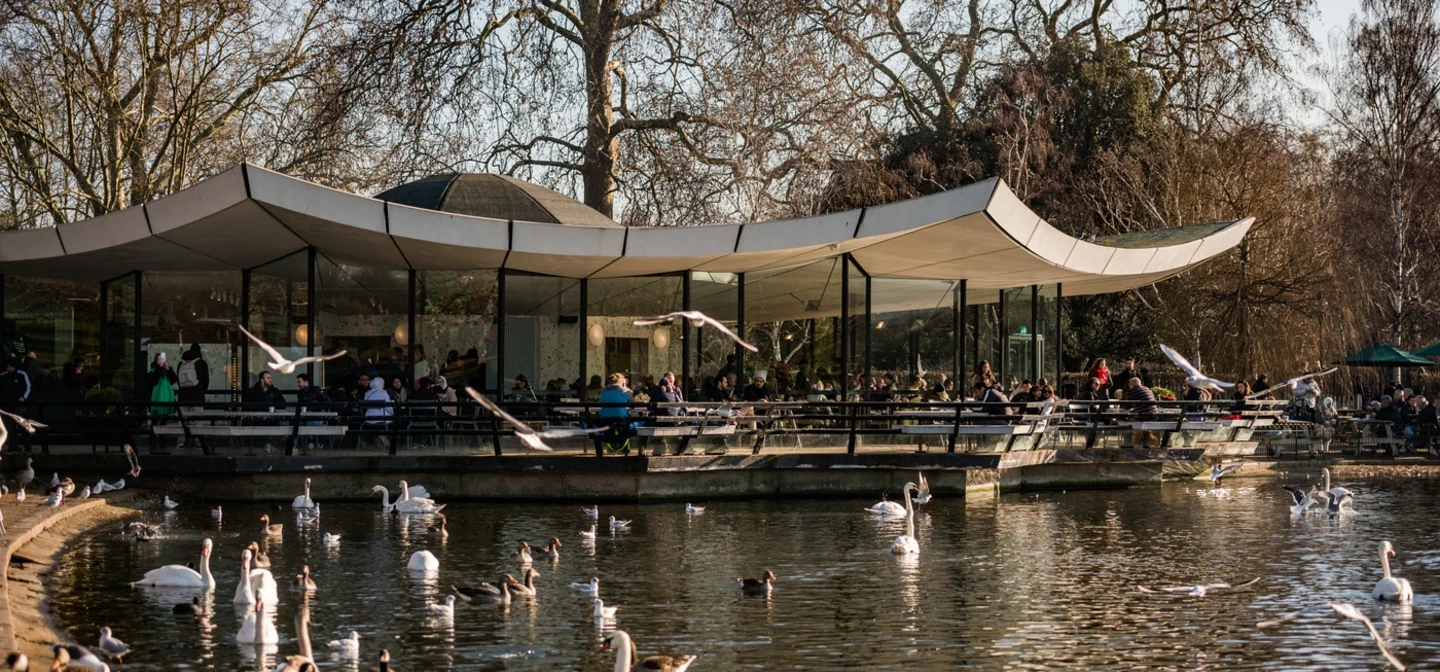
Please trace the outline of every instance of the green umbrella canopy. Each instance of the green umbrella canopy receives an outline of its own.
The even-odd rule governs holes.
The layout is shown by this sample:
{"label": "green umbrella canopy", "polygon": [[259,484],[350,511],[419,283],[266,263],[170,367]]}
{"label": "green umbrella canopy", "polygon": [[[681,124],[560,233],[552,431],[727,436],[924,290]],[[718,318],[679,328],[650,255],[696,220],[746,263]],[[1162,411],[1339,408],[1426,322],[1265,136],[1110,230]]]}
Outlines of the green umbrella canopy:
{"label": "green umbrella canopy", "polygon": [[1433,366],[1434,362],[1412,354],[1388,344],[1381,344],[1371,348],[1352,354],[1344,358],[1340,363],[1350,366],[1373,367],[1410,367]]}
{"label": "green umbrella canopy", "polygon": [[1424,357],[1440,357],[1440,342],[1435,343],[1411,353],[1413,356]]}

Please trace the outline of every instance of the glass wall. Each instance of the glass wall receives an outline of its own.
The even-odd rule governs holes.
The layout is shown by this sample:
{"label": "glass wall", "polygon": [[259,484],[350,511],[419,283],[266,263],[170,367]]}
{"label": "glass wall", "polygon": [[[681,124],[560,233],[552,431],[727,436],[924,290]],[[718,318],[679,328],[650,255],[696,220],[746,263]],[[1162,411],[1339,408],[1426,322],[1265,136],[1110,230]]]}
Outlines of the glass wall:
{"label": "glass wall", "polygon": [[834,383],[833,376],[839,365],[834,359],[834,335],[832,319],[841,314],[844,295],[842,288],[842,259],[832,258],[784,268],[745,274],[745,340],[759,348],[759,352],[746,354],[746,367],[752,375],[765,375],[770,389],[787,396],[804,396],[820,374]]}
{"label": "glass wall", "polygon": [[[598,379],[580,381],[580,365],[581,329],[579,323],[581,308],[581,280],[506,271],[504,304],[505,330],[505,360],[500,387],[512,395],[516,380],[523,376],[532,388],[542,390],[551,386],[564,387],[566,396],[573,395],[577,383],[588,391],[588,396],[597,398],[601,386]],[[495,366],[492,355],[478,357],[476,352],[467,352],[460,359],[469,370],[477,371],[470,377],[484,379],[478,371]]]}
{"label": "glass wall", "polygon": [[869,335],[871,331],[868,316],[867,294],[868,278],[858,265],[851,261],[846,261],[848,276],[848,292],[845,299],[848,311],[845,326],[847,339],[846,368],[849,378],[845,387],[847,392],[855,392],[867,389],[869,385],[869,366],[867,352]]}
{"label": "glass wall", "polygon": [[[309,253],[303,250],[252,270],[250,275],[249,318],[247,329],[290,359],[308,356],[311,333],[308,325]],[[233,334],[237,348],[248,348],[248,366],[243,377],[234,383],[236,388],[243,389],[256,385],[260,372],[270,370],[266,365],[269,359],[267,354],[242,334]],[[282,390],[295,390],[295,374],[284,375],[272,372],[273,383]],[[339,359],[319,365],[315,373],[315,381],[327,381],[325,367],[334,370]],[[217,368],[207,352],[207,361],[213,377]],[[299,369],[296,374],[306,372]]]}
{"label": "glass wall", "polygon": [[1006,325],[1004,334],[1006,386],[1010,386],[1011,381],[1029,380],[1034,378],[1033,334],[1031,330],[1032,312],[1032,292],[1029,286],[1005,290],[1005,319]]}
{"label": "glass wall", "polygon": [[322,253],[316,256],[316,343],[320,346],[318,354],[329,354],[344,350],[346,355],[326,363],[323,371],[317,372],[327,385],[355,386],[360,374],[384,378],[387,386],[396,378],[408,385],[409,310],[410,306],[408,271],[374,268],[336,262]]}
{"label": "glass wall", "polygon": [[[195,356],[186,354],[193,345],[199,345],[199,357],[207,364],[208,380],[204,389],[210,392],[235,391],[238,384],[234,374],[243,336],[231,327],[241,318],[242,273],[236,272],[163,273],[143,273],[141,327],[142,355],[147,367],[156,353],[165,352],[171,371],[178,371],[183,359]],[[253,305],[251,330],[265,339],[270,337],[256,330]]]}
{"label": "glass wall", "polygon": [[498,272],[494,270],[470,271],[417,271],[417,308],[414,375],[416,383],[422,378],[444,375],[449,385],[461,389],[468,385],[489,393],[495,392],[498,367],[494,365],[482,366],[482,362],[493,362],[498,350],[500,302]]}
{"label": "glass wall", "polygon": [[981,290],[970,294],[972,316],[970,321],[973,329],[973,334],[970,378],[966,393],[973,396],[975,382],[974,373],[987,363],[990,367],[995,380],[1000,381],[1002,364],[1001,331],[1001,315],[1000,292],[996,290]]}
{"label": "glass wall", "polygon": [[872,367],[876,378],[892,377],[895,385],[906,388],[914,376],[924,376],[927,388],[939,381],[939,373],[948,377],[953,373],[955,340],[952,282],[930,280],[875,278],[871,280]]}
{"label": "glass wall", "polygon": [[81,375],[70,377],[68,388],[78,392],[84,387],[83,379],[100,374],[100,289],[98,283],[92,283],[9,276],[5,278],[5,301],[3,318],[0,322],[0,352],[5,359],[26,358],[32,352],[37,360],[22,367],[36,379],[32,381],[32,397],[54,398],[67,388],[66,365],[78,361],[85,363]]}
{"label": "glass wall", "polygon": [[1057,344],[1059,340],[1058,324],[1057,320],[1059,314],[1058,289],[1056,285],[1045,285],[1038,288],[1038,321],[1034,328],[1039,344],[1040,376],[1045,379],[1057,392],[1061,390],[1061,373],[1057,353]]}
{"label": "glass wall", "polygon": [[[735,361],[736,347],[733,341],[716,330],[703,327],[692,329],[693,347],[688,349],[691,360],[692,389],[688,398],[701,399],[701,389],[713,381],[721,372],[740,374]],[[696,271],[691,273],[691,306],[732,329],[738,329],[740,274]]]}
{"label": "glass wall", "polygon": [[136,307],[135,274],[128,274],[109,281],[104,285],[105,319],[103,338],[104,346],[104,370],[101,374],[101,386],[113,387],[128,395],[136,392],[136,370],[135,311]]}
{"label": "glass wall", "polygon": [[683,310],[683,276],[653,276],[630,278],[592,279],[587,281],[586,379],[599,375],[604,379],[612,372],[626,375],[635,391],[647,390],[667,371],[675,372],[677,379],[681,376],[684,347],[682,336],[685,326],[683,322],[650,326],[633,326],[635,319]]}

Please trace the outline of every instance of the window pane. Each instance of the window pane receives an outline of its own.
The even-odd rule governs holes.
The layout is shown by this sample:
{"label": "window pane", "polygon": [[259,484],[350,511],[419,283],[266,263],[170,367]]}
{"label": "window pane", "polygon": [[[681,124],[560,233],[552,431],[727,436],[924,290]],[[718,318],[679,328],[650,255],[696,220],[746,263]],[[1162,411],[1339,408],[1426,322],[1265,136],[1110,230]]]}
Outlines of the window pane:
{"label": "window pane", "polygon": [[32,398],[58,398],[67,388],[65,378],[67,362],[84,361],[82,375],[70,377],[71,391],[81,392],[84,378],[100,375],[100,283],[92,283],[9,276],[5,278],[5,302],[0,353],[7,359],[34,353],[40,374],[32,383]]}
{"label": "window pane", "polygon": [[631,388],[637,391],[646,390],[667,371],[680,377],[684,343],[680,337],[685,325],[679,322],[652,326],[636,326],[631,323],[636,319],[677,311],[683,309],[683,282],[680,276],[654,276],[633,278],[590,279],[587,288],[587,379],[599,375],[604,381],[610,373],[620,373],[627,376]]}
{"label": "window pane", "polygon": [[758,353],[747,354],[746,365],[752,375],[765,374],[769,386],[778,393],[787,396],[805,395],[817,379],[816,369],[823,369],[826,377],[832,376],[839,364],[834,360],[835,338],[832,319],[840,316],[842,305],[842,267],[840,258],[830,258],[786,268],[747,273],[745,277],[746,340],[760,349]]}
{"label": "window pane", "polygon": [[1007,326],[1005,333],[1006,342],[1007,362],[1005,386],[1009,389],[1011,381],[1031,380],[1035,377],[1033,349],[1034,335],[1031,330],[1032,312],[1032,292],[1029,286],[1005,290],[1007,301],[1005,309]]}
{"label": "window pane", "polygon": [[852,392],[864,389],[869,386],[866,353],[866,337],[870,330],[867,318],[866,290],[867,278],[858,265],[850,261],[849,268],[848,294],[846,298],[848,313],[848,341],[849,351],[846,355],[850,380],[845,389]]}
{"label": "window pane", "polygon": [[875,278],[871,280],[872,308],[872,365],[876,378],[891,377],[894,385],[902,389],[910,389],[912,377],[924,377],[924,389],[942,381],[940,375],[948,376],[952,366],[955,341],[952,292],[953,283],[947,281],[883,278]]}
{"label": "window pane", "polygon": [[135,349],[134,332],[136,299],[133,273],[108,282],[106,295],[106,355],[105,359],[107,371],[102,374],[102,386],[111,386],[130,395],[135,395]]}
{"label": "window pane", "polygon": [[[345,350],[347,355],[325,363],[316,375],[329,386],[340,384],[350,387],[356,384],[361,373],[385,379],[387,387],[396,377],[405,382],[408,344],[408,272],[403,270],[383,269],[334,262],[325,255],[317,255],[316,272],[317,329],[321,353],[327,354]],[[297,311],[303,323],[303,311]],[[287,384],[276,382],[284,390]]]}
{"label": "window pane", "polygon": [[[306,322],[308,314],[308,251],[301,251],[253,270],[250,277],[249,320],[247,327],[254,335],[272,345],[285,357],[292,359],[307,356],[310,335]],[[246,338],[244,347],[248,348],[248,374],[234,384],[240,389],[255,385],[261,372],[270,370],[266,365],[270,356]],[[283,390],[295,390],[295,374],[284,375],[271,372],[275,386]],[[340,359],[317,365],[316,380],[325,381],[326,363],[332,368]],[[295,373],[305,373],[304,368]]]}
{"label": "window pane", "polygon": [[416,320],[418,336],[415,346],[415,380],[444,374],[449,386],[462,389],[467,385],[486,392],[495,390],[496,367],[493,362],[497,349],[499,302],[497,270],[476,270],[472,271],[426,271],[417,273],[419,313]]}
{"label": "window pane", "polygon": [[[739,286],[740,275],[732,273],[708,272],[695,271],[691,275],[691,303],[693,308],[721,322],[731,329],[735,329],[738,315]],[[693,331],[695,335],[695,344],[691,350],[693,387],[700,388],[715,378],[727,365],[734,370],[735,343],[715,329],[700,328]],[[691,390],[690,398],[698,399],[699,389]]]}
{"label": "window pane", "polygon": [[[579,361],[581,330],[579,326],[580,306],[580,280],[506,271],[505,288],[505,380],[499,385],[508,392],[522,375],[532,386],[542,389],[552,382],[569,390],[575,387],[580,372]],[[596,379],[590,382],[590,394],[597,397],[600,387]],[[492,360],[486,360],[482,365],[489,365]]]}
{"label": "window pane", "polygon": [[[143,352],[147,365],[160,352],[166,353],[171,371],[178,371],[192,344],[200,345],[199,355],[206,365],[209,384],[186,389],[186,399],[193,395],[197,403],[204,398],[220,401],[219,397],[202,395],[202,391],[221,392],[237,390],[233,363],[237,361],[243,335],[232,328],[241,318],[240,298],[242,281],[241,272],[145,273],[142,286],[142,326]],[[255,315],[252,310],[252,322],[259,322]]]}

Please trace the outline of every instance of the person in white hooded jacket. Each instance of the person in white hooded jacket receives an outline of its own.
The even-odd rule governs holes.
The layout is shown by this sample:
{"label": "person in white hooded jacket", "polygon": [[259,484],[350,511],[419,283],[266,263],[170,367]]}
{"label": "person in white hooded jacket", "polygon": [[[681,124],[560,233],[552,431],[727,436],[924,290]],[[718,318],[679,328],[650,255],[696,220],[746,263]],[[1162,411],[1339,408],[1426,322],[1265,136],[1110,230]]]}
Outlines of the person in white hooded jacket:
{"label": "person in white hooded jacket", "polygon": [[384,378],[377,376],[371,380],[369,389],[364,396],[363,406],[367,424],[384,424],[390,422],[394,414],[394,409],[391,398],[385,389]]}

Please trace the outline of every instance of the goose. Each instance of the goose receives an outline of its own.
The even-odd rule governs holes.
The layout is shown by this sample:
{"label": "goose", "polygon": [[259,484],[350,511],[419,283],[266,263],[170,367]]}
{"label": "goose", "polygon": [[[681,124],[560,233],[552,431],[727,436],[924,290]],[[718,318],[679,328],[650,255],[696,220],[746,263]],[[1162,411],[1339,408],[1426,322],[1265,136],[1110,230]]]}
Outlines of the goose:
{"label": "goose", "polygon": [[439,570],[440,564],[437,558],[429,550],[422,550],[414,553],[410,556],[407,567],[410,571],[425,572],[434,572]]}
{"label": "goose", "polygon": [[537,549],[532,548],[531,553],[532,557],[541,559],[560,560],[560,549],[563,545],[558,538],[552,538],[549,544],[541,546]]}
{"label": "goose", "polygon": [[283,531],[283,524],[271,524],[268,514],[261,516],[260,520],[262,521],[262,532],[267,535],[276,536],[280,536]]}
{"label": "goose", "polygon": [[532,597],[537,596],[537,591],[533,580],[541,575],[534,568],[526,567],[522,573],[523,583],[518,582],[508,575],[506,575],[507,583],[510,587],[510,591],[517,595]]}
{"label": "goose", "polygon": [[906,508],[899,503],[883,500],[865,509],[866,512],[874,515],[889,516],[902,516],[906,515]]}
{"label": "goose", "polygon": [[911,490],[916,486],[912,483],[907,483],[904,487],[906,518],[906,533],[896,538],[891,547],[891,553],[900,555],[921,553],[918,543],[914,536],[914,514],[910,494]]}
{"label": "goose", "polygon": [[312,363],[320,363],[340,357],[346,354],[345,349],[329,355],[302,357],[292,361],[285,358],[274,348],[269,344],[250,333],[244,326],[237,323],[237,328],[249,338],[270,357],[270,361],[265,363],[271,370],[284,375],[293,374],[298,367]]}
{"label": "goose", "polygon": [[612,619],[615,618],[618,611],[618,606],[606,607],[602,599],[596,598],[592,601],[594,609],[594,618],[598,620]]}
{"label": "goose", "polygon": [[467,602],[498,604],[511,604],[512,597],[513,580],[507,575],[500,580],[498,586],[487,583],[482,583],[478,586],[460,586],[452,585],[452,590]]}
{"label": "goose", "polygon": [[[33,467],[33,458],[26,457],[25,462],[25,467],[15,472],[14,476],[18,489],[23,489],[31,483],[35,477],[35,471]],[[3,428],[3,423],[0,423],[0,428]]]}
{"label": "goose", "polygon": [[22,653],[12,651],[6,657],[0,669],[9,670],[16,672],[29,672],[29,666],[28,657]]}
{"label": "goose", "polygon": [[760,579],[742,578],[737,578],[737,581],[742,591],[748,593],[767,593],[771,592],[776,577],[772,572],[767,570]]}
{"label": "goose", "polygon": [[208,591],[214,589],[216,584],[210,570],[210,558],[213,546],[212,540],[207,538],[203,541],[199,573],[183,565],[169,565],[149,571],[141,580],[134,582],[131,586],[174,587],[199,588]]}
{"label": "goose", "polygon": [[1413,600],[1413,589],[1408,579],[1392,577],[1389,557],[1395,555],[1395,551],[1390,541],[1386,540],[1380,543],[1380,558],[1383,571],[1383,577],[1375,586],[1372,592],[1372,596],[1375,600],[1396,602],[1402,604],[1410,604]]}
{"label": "goose", "polygon": [[317,588],[317,583],[311,578],[310,569],[306,563],[302,568],[301,574],[295,576],[291,586],[292,590],[297,590],[307,592],[314,592]]}
{"label": "goose", "polygon": [[130,647],[113,636],[111,628],[107,627],[100,628],[100,635],[98,643],[98,649],[106,658],[119,661],[123,666],[123,656],[129,653]]}
{"label": "goose", "polygon": [[252,541],[246,546],[246,550],[249,550],[252,556],[252,566],[261,569],[269,569],[271,565],[267,554],[261,552],[257,542]]}
{"label": "goose", "polygon": [[694,515],[703,514],[706,508],[702,507],[696,507],[688,503],[687,502],[685,509],[686,515]]}
{"label": "goose", "polygon": [[1234,383],[1224,382],[1207,376],[1203,373],[1183,356],[1163,343],[1160,350],[1179,368],[1187,374],[1185,381],[1188,386],[1203,390],[1212,389],[1218,392],[1222,388],[1226,389],[1234,387]]}
{"label": "goose", "polygon": [[614,516],[610,516],[609,521],[611,530],[620,530],[628,528],[633,521],[629,520],[617,520]]}
{"label": "goose", "polygon": [[428,605],[428,609],[434,616],[445,618],[453,618],[454,614],[454,607],[456,600],[456,595],[447,595],[444,603],[432,603]]}
{"label": "goose", "polygon": [[1311,494],[1291,486],[1282,486],[1285,491],[1290,494],[1294,503],[1290,508],[1290,513],[1298,515],[1303,513],[1308,509],[1316,504],[1316,500]]}
{"label": "goose", "polygon": [[67,496],[72,495],[76,489],[76,485],[71,478],[68,477],[63,479],[53,487],[57,488]]}
{"label": "goose", "polygon": [[713,328],[742,347],[752,352],[758,352],[758,347],[746,342],[721,322],[697,310],[682,310],[668,313],[648,318],[637,319],[632,321],[633,326],[650,326],[672,322],[677,319],[688,319],[693,326]]}
{"label": "goose", "polygon": [[439,514],[439,521],[438,525],[432,525],[429,529],[429,534],[434,537],[441,540],[448,539],[447,519],[444,514]]}
{"label": "goose", "polygon": [[1213,483],[1219,483],[1222,478],[1226,475],[1241,468],[1245,463],[1237,463],[1222,467],[1220,463],[1216,462],[1212,467],[1207,479]]}
{"label": "goose", "polygon": [[251,563],[253,557],[248,549],[242,552],[241,572],[233,601],[237,604],[253,604],[259,602],[267,602],[273,605],[278,604],[278,586],[269,570],[252,568]]}
{"label": "goose", "polygon": [[125,444],[123,449],[131,468],[127,475],[133,478],[137,478],[140,474],[141,470],[136,453],[131,445]]}
{"label": "goose", "polygon": [[678,657],[655,655],[638,660],[638,650],[627,633],[620,630],[614,630],[605,637],[601,650],[606,651],[614,648],[616,655],[615,672],[631,672],[638,670],[661,672],[685,672],[697,657],[692,654]]}
{"label": "goose", "polygon": [[211,510],[212,519],[218,522],[222,521],[223,516],[222,507],[220,506],[216,506]]}
{"label": "goose", "polygon": [[308,509],[314,507],[315,504],[310,495],[311,489],[311,479],[307,477],[304,483],[304,494],[295,497],[292,503],[292,509]]}
{"label": "goose", "polygon": [[597,538],[597,526],[593,523],[589,531],[585,531],[583,530],[579,532],[579,535],[585,539],[594,540]]}
{"label": "goose", "polygon": [[73,668],[78,668],[100,672],[110,672],[110,667],[91,651],[79,645],[58,643],[51,646],[54,659],[50,670],[65,670]]}
{"label": "goose", "polygon": [[528,552],[530,547],[527,543],[522,541],[515,552],[511,553],[508,557],[508,561],[512,563],[523,565],[531,564],[532,560],[532,556]]}
{"label": "goose", "polygon": [[1261,576],[1242,583],[1236,584],[1225,583],[1205,584],[1190,586],[1178,586],[1166,587],[1159,590],[1153,590],[1143,586],[1136,586],[1139,592],[1150,594],[1163,594],[1167,593],[1182,594],[1192,597],[1204,597],[1209,591],[1237,589],[1247,587],[1261,581]]}
{"label": "goose", "polygon": [[918,487],[914,499],[914,504],[918,506],[926,504],[930,502],[932,498],[930,488],[922,472],[917,472],[918,482]]}
{"label": "goose", "polygon": [[387,649],[382,649],[380,653],[378,661],[379,663],[378,667],[374,667],[370,668],[369,672],[393,672],[389,666],[390,656]]}
{"label": "goose", "polygon": [[587,508],[583,507],[581,509],[582,513],[587,516],[598,520],[599,514],[598,505]]}
{"label": "goose", "polygon": [[328,643],[328,647],[337,655],[342,657],[354,659],[359,657],[359,642],[360,638],[357,631],[352,631],[347,638],[337,640],[333,640]]}
{"label": "goose", "polygon": [[370,494],[381,493],[383,511],[387,513],[414,514],[431,514],[438,513],[446,506],[429,503],[422,503],[428,501],[418,499],[389,501],[389,490],[383,486],[375,485]]}
{"label": "goose", "polygon": [[195,596],[190,602],[176,604],[172,608],[172,613],[178,615],[199,615],[202,611],[199,605],[199,597]]}
{"label": "goose", "polygon": [[235,637],[237,642],[241,644],[279,644],[278,632],[273,622],[266,614],[263,601],[256,601],[253,609],[246,614],[240,628]]}
{"label": "goose", "polygon": [[322,537],[322,545],[328,548],[338,548],[340,544],[341,538],[340,534],[325,533]]}
{"label": "goose", "polygon": [[526,449],[552,453],[553,448],[545,443],[546,439],[568,438],[593,434],[609,431],[609,426],[585,429],[568,427],[538,430],[502,410],[499,406],[478,392],[472,387],[466,386],[464,391],[481,406],[511,428],[515,437]]}
{"label": "goose", "polygon": [[1362,623],[1367,629],[1371,637],[1388,663],[1396,669],[1402,672],[1406,669],[1404,665],[1389,649],[1383,637],[1375,627],[1372,621],[1350,603],[1327,603],[1327,604],[1310,607],[1301,610],[1275,619],[1257,624],[1258,628],[1272,627],[1291,620],[1307,615],[1327,611],[1331,611],[1345,618]]}
{"label": "goose", "polygon": [[578,591],[583,594],[589,595],[593,597],[598,597],[600,593],[599,582],[598,577],[586,583],[574,583],[570,584],[571,588]]}

